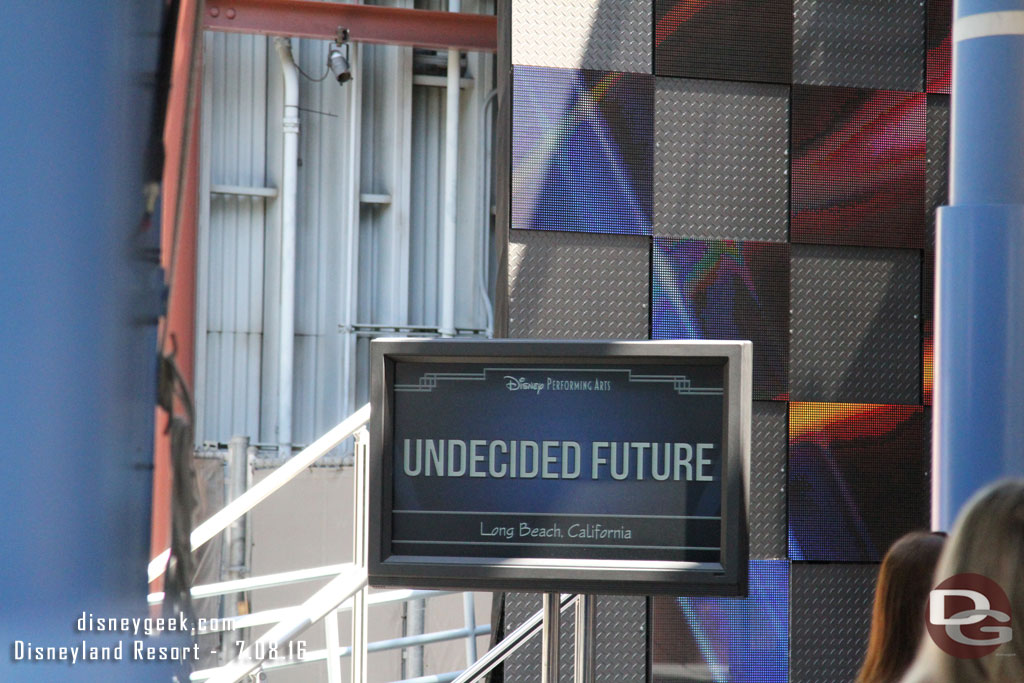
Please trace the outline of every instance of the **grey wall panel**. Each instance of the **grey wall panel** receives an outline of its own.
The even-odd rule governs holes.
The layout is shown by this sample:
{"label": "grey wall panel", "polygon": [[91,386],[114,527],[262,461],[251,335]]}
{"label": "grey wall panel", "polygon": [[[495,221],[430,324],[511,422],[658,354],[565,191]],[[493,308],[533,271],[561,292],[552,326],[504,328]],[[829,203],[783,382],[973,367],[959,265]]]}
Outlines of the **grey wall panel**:
{"label": "grey wall panel", "polygon": [[[647,599],[643,597],[599,596],[596,603],[595,683],[641,683],[647,680],[646,642]],[[540,683],[541,644],[539,636],[534,638],[508,659],[504,668],[504,682],[509,683]],[[506,600],[506,632],[517,627],[541,608],[542,602],[540,594],[522,593],[508,593]],[[570,609],[562,613],[560,629],[560,673],[563,681],[573,680],[574,634],[574,611]]]}
{"label": "grey wall panel", "polygon": [[923,86],[925,18],[924,3],[919,0],[794,0],[793,83],[921,91]]}
{"label": "grey wall panel", "polygon": [[788,235],[789,189],[788,179],[789,121],[789,88],[784,86],[657,78],[655,92],[655,114],[654,209],[653,232],[654,236],[773,241],[786,242]]}
{"label": "grey wall panel", "polygon": [[509,256],[509,337],[565,339],[647,339],[649,328],[650,239],[645,237],[600,235],[580,233],[529,231],[513,230],[510,235]]}
{"label": "grey wall panel", "polygon": [[927,94],[927,140],[926,205],[927,215],[926,238],[926,249],[935,250],[936,211],[937,207],[948,204],[948,186],[950,143],[950,99],[949,95]]}
{"label": "grey wall panel", "polygon": [[791,571],[791,683],[847,683],[856,678],[867,644],[875,582],[878,570],[878,565],[845,565],[792,563]]}
{"label": "grey wall panel", "polygon": [[918,404],[920,396],[920,252],[916,250],[798,245],[793,244],[792,249],[790,392],[793,401]]}
{"label": "grey wall panel", "polygon": [[518,0],[512,4],[512,64],[652,73],[651,2],[647,0]]}
{"label": "grey wall panel", "polygon": [[[264,341],[263,294],[267,198],[205,193],[200,198],[199,244],[196,309],[196,443],[211,442],[225,443],[234,435],[256,436],[259,424],[262,346]],[[261,187],[266,184],[265,165],[267,38],[259,36],[208,34],[204,37],[204,88],[201,173],[205,190],[218,185]]]}
{"label": "grey wall panel", "polygon": [[[504,683],[541,683],[541,639],[539,633],[518,651],[507,659],[504,665]],[[509,633],[542,608],[542,595],[535,593],[506,593],[505,632]],[[560,675],[565,680],[571,680],[573,672],[574,638],[573,609],[562,612],[560,627],[560,651],[559,655]]]}
{"label": "grey wall panel", "polygon": [[596,604],[596,645],[595,678],[598,683],[641,683],[647,679],[647,660],[646,653],[647,631],[647,599],[642,597],[624,596],[598,596]]}
{"label": "grey wall panel", "polygon": [[751,460],[749,511],[750,559],[768,559],[785,558],[787,554],[787,499],[786,495],[787,475],[788,429],[787,404],[783,402],[765,401],[754,401],[753,406],[751,437]]}

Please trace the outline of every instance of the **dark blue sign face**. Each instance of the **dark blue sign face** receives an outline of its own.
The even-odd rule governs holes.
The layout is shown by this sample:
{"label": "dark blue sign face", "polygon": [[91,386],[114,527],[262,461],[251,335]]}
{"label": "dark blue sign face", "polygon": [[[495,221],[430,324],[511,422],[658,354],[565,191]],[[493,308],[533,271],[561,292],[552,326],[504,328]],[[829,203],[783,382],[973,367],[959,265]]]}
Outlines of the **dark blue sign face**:
{"label": "dark blue sign face", "polygon": [[484,362],[429,363],[395,361],[391,465],[393,498],[390,555],[438,557],[601,559],[718,563],[722,560],[723,441],[725,413],[725,361],[672,364],[657,362],[561,362],[557,364]]}

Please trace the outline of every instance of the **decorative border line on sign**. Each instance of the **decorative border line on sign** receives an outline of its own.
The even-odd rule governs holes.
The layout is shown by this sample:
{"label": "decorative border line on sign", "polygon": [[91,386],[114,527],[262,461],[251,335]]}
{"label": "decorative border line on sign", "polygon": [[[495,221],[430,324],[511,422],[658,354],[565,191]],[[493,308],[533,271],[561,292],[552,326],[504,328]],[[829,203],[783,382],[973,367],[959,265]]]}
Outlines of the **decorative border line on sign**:
{"label": "decorative border line on sign", "polygon": [[585,367],[563,368],[550,368],[497,367],[493,368],[485,368],[479,373],[426,373],[414,384],[394,384],[394,392],[429,393],[442,381],[485,381],[488,372],[587,372],[626,373],[628,382],[645,383],[671,383],[674,391],[679,395],[724,395],[724,389],[719,387],[692,387],[690,378],[684,375],[634,375],[632,369],[610,368],[589,368]]}

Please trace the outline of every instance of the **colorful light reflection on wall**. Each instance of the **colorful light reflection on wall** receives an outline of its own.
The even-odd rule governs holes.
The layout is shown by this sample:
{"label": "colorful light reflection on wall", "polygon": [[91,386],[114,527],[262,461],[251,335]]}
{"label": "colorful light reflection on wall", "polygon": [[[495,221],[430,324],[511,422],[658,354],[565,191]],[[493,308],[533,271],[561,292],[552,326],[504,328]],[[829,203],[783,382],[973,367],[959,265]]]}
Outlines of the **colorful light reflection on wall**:
{"label": "colorful light reflection on wall", "polygon": [[789,459],[789,557],[793,560],[880,562],[891,543],[907,532],[929,527],[929,462],[926,456],[923,406],[794,402],[790,404]]}
{"label": "colorful light reflection on wall", "polygon": [[653,76],[642,74],[526,66],[514,66],[512,228],[651,235],[653,141]]}
{"label": "colorful light reflection on wall", "polygon": [[926,97],[919,93],[794,85],[792,93],[792,127],[791,242],[803,243],[918,248],[923,246],[925,222]]}
{"label": "colorful light reflection on wall", "polygon": [[652,335],[653,339],[696,339],[713,340],[748,339],[754,343],[754,398],[786,400],[788,396],[790,249],[788,244],[730,241],[678,240],[654,238]]}
{"label": "colorful light reflection on wall", "polygon": [[789,562],[785,560],[754,560],[749,563],[749,596],[743,599],[668,597],[658,597],[651,600],[651,624],[652,680],[656,683],[706,682],[727,683],[783,683],[788,681],[789,646]]}
{"label": "colorful light reflection on wall", "polygon": [[784,83],[790,82],[792,70],[793,0],[657,0],[655,4],[655,72],[660,75]]}

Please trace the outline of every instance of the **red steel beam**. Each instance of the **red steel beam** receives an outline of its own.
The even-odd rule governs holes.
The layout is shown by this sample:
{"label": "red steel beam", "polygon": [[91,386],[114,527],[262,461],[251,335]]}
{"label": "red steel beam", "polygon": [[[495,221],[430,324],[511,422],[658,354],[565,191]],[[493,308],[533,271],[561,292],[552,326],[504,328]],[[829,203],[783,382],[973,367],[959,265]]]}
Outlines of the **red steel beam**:
{"label": "red steel beam", "polygon": [[455,48],[465,51],[497,52],[497,20],[495,16],[300,0],[206,0],[203,28],[216,31],[278,35],[327,40],[335,39],[339,27],[347,27],[352,41],[368,43],[402,45],[442,49]]}

